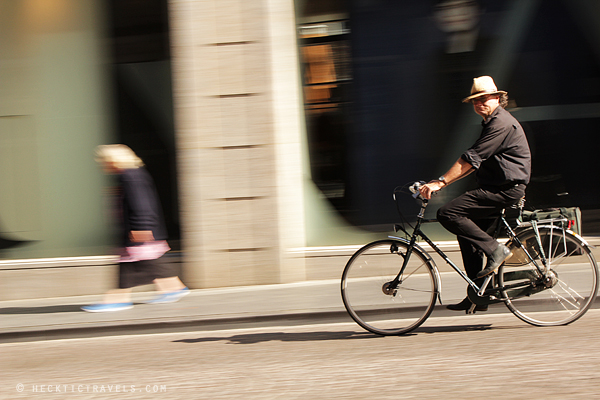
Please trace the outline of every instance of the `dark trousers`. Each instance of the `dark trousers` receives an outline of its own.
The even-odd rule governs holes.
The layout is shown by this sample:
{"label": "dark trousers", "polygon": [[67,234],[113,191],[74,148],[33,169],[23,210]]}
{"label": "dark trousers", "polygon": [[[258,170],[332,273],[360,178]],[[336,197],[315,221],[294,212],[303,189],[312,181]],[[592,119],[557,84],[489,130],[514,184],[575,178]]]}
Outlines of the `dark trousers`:
{"label": "dark trousers", "polygon": [[123,289],[138,286],[150,284],[156,279],[173,277],[177,275],[172,265],[165,256],[159,258],[154,260],[146,260],[134,262],[125,262],[119,264],[119,288]]}
{"label": "dark trousers", "polygon": [[483,267],[483,255],[489,256],[498,246],[498,242],[490,235],[495,225],[496,218],[502,209],[516,204],[525,194],[526,185],[518,184],[507,188],[479,188],[467,192],[444,205],[438,210],[437,219],[447,230],[457,235],[465,270],[468,275],[472,280]]}

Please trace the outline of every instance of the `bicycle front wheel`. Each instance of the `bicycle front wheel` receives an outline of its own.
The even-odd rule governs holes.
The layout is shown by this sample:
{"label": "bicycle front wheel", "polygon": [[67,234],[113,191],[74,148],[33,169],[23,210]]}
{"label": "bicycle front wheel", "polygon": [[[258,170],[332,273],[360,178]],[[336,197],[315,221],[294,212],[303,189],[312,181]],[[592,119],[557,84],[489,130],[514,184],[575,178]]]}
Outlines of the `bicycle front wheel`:
{"label": "bicycle front wheel", "polygon": [[[517,235],[523,245],[522,249],[514,243],[510,246],[513,254],[500,268],[498,272],[500,287],[510,286],[514,288],[505,290],[502,294],[504,298],[509,298],[505,302],[510,311],[523,321],[538,326],[552,326],[569,324],[584,315],[596,298],[598,287],[598,267],[594,257],[589,248],[578,236],[556,227],[542,226],[539,230],[539,243],[533,228],[524,231]],[[523,247],[539,267],[543,267],[542,256],[547,259],[548,273],[544,279],[534,264],[527,256]]]}
{"label": "bicycle front wheel", "polygon": [[391,284],[400,271],[407,254],[408,244],[398,240],[382,240],[368,244],[356,252],[348,262],[342,275],[341,290],[343,302],[350,316],[362,327],[371,332],[382,335],[397,335],[406,333],[415,329],[425,321],[434,309],[439,286],[439,277],[433,261],[415,247],[399,282],[395,287]]}

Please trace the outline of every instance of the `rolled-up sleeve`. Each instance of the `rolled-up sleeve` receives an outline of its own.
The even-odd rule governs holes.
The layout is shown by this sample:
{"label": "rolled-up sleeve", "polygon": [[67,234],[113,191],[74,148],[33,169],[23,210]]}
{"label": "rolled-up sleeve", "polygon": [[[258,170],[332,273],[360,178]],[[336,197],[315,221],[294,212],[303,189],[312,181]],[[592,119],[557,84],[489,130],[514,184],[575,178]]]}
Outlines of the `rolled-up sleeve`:
{"label": "rolled-up sleeve", "polygon": [[463,153],[461,157],[464,161],[465,161],[472,165],[474,169],[479,169],[480,166],[482,162],[482,160],[478,153],[474,149],[470,149]]}
{"label": "rolled-up sleeve", "polygon": [[490,120],[483,124],[483,131],[478,139],[462,156],[463,159],[471,164],[475,169],[479,169],[482,163],[501,151],[502,145],[513,125],[502,125],[495,115]]}

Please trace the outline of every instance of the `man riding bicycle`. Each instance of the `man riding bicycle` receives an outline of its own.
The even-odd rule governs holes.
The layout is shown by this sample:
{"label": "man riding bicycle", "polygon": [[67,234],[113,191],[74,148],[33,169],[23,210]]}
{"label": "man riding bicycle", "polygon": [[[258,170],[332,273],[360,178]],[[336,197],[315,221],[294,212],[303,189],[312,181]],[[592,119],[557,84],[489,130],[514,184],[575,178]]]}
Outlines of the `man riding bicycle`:
{"label": "man riding bicycle", "polygon": [[[431,181],[420,188],[421,195],[429,200],[433,193],[475,171],[478,188],[466,192],[438,209],[437,219],[447,230],[457,235],[466,273],[472,279],[482,278],[494,272],[510,255],[510,250],[486,233],[493,221],[490,217],[498,215],[501,210],[517,203],[525,194],[526,185],[529,183],[531,171],[531,156],[529,146],[523,129],[519,123],[505,108],[508,102],[507,92],[498,90],[492,78],[488,76],[474,78],[470,96],[463,99],[464,103],[471,102],[475,112],[483,118],[481,135],[473,145],[439,178]],[[448,309],[462,311],[471,309],[472,303],[467,296],[461,303],[446,306]],[[477,305],[475,311],[487,311],[487,305]],[[483,269],[483,254],[488,259]]]}

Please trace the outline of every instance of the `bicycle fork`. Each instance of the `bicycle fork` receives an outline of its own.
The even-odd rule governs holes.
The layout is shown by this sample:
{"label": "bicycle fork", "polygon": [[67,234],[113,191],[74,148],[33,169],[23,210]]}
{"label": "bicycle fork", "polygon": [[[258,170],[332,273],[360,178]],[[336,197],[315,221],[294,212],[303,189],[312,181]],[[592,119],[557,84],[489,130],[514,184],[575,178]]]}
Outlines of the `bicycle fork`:
{"label": "bicycle fork", "polygon": [[[415,227],[405,254],[402,266],[397,276],[390,283],[390,288],[395,289],[398,284],[402,282],[401,276],[402,277],[412,253],[416,243],[416,241],[420,231],[420,227],[423,219],[425,210],[427,205],[427,201],[424,201],[420,211],[417,217],[417,221]],[[391,248],[392,252],[397,252],[397,249],[392,249]]]}

